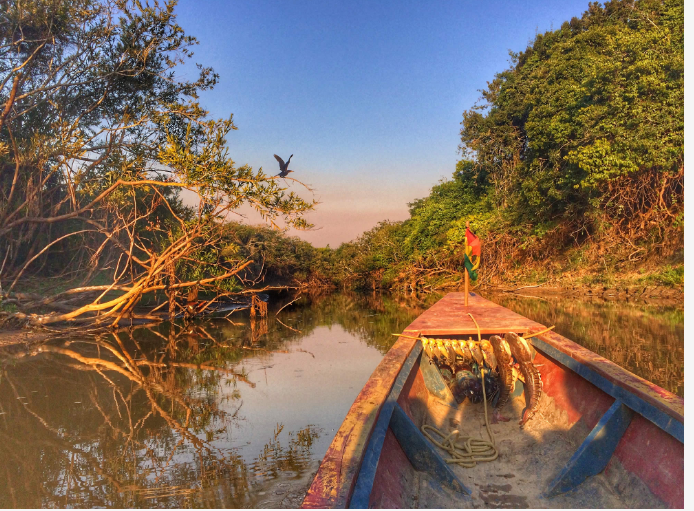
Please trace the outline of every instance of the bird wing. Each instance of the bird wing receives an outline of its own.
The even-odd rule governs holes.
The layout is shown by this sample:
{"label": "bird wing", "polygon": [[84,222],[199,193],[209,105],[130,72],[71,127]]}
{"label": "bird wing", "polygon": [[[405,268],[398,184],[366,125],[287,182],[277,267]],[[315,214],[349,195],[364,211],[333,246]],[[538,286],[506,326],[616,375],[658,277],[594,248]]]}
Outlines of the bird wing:
{"label": "bird wing", "polygon": [[290,161],[293,156],[293,154],[291,155],[290,156],[286,163],[288,168]]}
{"label": "bird wing", "polygon": [[274,154],[275,159],[279,162],[280,168],[282,171],[285,167],[285,164],[282,158],[280,157],[276,154]]}

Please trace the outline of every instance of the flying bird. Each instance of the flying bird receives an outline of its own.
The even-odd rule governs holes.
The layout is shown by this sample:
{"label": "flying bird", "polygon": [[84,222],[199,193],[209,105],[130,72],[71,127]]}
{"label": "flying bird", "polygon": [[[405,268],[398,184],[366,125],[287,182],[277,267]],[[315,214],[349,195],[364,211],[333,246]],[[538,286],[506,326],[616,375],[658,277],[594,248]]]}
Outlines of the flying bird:
{"label": "flying bird", "polygon": [[274,154],[275,159],[279,162],[280,169],[280,173],[277,175],[282,178],[283,178],[293,171],[288,169],[289,163],[291,159],[293,156],[293,154],[291,155],[290,156],[286,163],[285,163],[281,157],[276,154]]}

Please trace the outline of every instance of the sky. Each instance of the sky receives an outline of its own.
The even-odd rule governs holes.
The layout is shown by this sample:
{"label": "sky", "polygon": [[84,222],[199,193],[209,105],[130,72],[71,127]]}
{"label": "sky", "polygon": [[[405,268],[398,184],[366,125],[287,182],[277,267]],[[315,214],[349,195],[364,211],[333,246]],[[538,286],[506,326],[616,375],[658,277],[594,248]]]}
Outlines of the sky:
{"label": "sky", "polygon": [[[462,113],[480,101],[480,92],[493,77],[510,66],[509,51],[523,51],[538,33],[559,28],[563,22],[586,11],[588,0],[479,1],[311,0],[179,0],[178,23],[199,41],[193,60],[214,69],[220,76],[219,85],[201,95],[201,102],[213,117],[228,117],[232,112],[237,129],[227,137],[231,158],[239,165],[247,164],[273,175],[280,170],[273,153],[286,160],[293,153],[290,168],[295,171],[291,176],[311,186],[312,192],[288,181],[291,188],[305,198],[320,202],[306,218],[317,226],[313,231],[288,231],[320,247],[348,242],[384,220],[398,221],[408,219],[408,203],[428,195],[432,186],[452,175],[458,162]],[[259,217],[243,209],[246,223],[263,223]],[[188,65],[181,71],[189,78],[194,78],[194,68]]]}

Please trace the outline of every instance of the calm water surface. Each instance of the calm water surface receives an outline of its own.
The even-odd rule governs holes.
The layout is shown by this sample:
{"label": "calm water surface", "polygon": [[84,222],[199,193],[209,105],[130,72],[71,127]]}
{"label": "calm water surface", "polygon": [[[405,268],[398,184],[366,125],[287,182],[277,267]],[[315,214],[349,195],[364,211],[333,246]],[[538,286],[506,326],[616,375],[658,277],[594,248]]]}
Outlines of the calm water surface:
{"label": "calm water surface", "polygon": [[636,374],[684,398],[684,314],[683,305],[663,302],[638,302],[632,303],[572,297],[523,297],[510,294],[491,294],[486,297],[514,311],[545,325],[555,325],[558,333],[591,350]]}
{"label": "calm water surface", "polygon": [[[336,431],[364,383],[402,329],[436,300],[434,295],[422,300],[339,293],[304,298],[275,315],[272,308],[267,319],[250,320],[247,312],[238,312],[225,319],[159,325],[96,338],[58,340],[27,354],[16,346],[0,353],[0,507],[297,507]],[[683,396],[683,310],[677,307],[581,302],[500,295],[488,297],[541,323],[556,324],[558,332],[670,390]],[[275,310],[294,297],[276,299]]]}

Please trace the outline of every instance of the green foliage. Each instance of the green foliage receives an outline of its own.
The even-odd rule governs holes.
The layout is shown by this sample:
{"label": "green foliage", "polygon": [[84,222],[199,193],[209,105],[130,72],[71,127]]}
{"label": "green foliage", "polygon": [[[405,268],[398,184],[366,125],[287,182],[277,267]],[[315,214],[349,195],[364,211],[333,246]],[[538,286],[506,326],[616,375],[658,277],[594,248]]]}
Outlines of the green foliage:
{"label": "green foliage", "polygon": [[643,169],[653,169],[665,173],[674,173],[683,165],[684,87],[683,6],[682,0],[628,2],[614,0],[603,7],[593,2],[581,19],[573,18],[558,30],[539,35],[526,51],[512,55],[514,67],[499,74],[483,93],[484,103],[465,113],[461,133],[464,154],[473,155],[478,165],[475,171],[493,183],[498,205],[512,207],[516,214],[543,219],[582,214],[591,208],[590,199],[604,194],[608,182]]}
{"label": "green foliage", "polygon": [[264,226],[253,226],[232,222],[224,224],[221,244],[223,248],[218,255],[226,260],[253,259],[253,265],[248,269],[251,275],[263,275],[263,285],[293,285],[311,282],[315,284],[329,284],[331,280],[332,251],[328,249],[317,249],[307,242],[295,237],[286,236],[282,231]]}
{"label": "green foliage", "polygon": [[[462,156],[452,177],[434,186],[429,196],[410,203],[410,219],[400,224],[381,224],[354,242],[337,249],[338,278],[363,285],[376,280],[385,285],[447,275],[459,279],[460,249],[464,241],[466,221],[487,242],[482,271],[491,263],[498,274],[515,263],[519,272],[530,256],[546,259],[548,251],[569,251],[571,269],[594,261],[585,254],[582,243],[589,238],[627,238],[629,247],[639,243],[652,246],[667,240],[671,227],[678,229],[683,221],[684,59],[684,12],[682,0],[613,1],[603,4],[591,3],[583,16],[564,23],[560,29],[538,35],[525,51],[511,54],[513,66],[497,75],[482,93],[483,101],[464,113],[460,135]],[[616,277],[604,266],[618,263],[608,254],[600,257],[599,281],[610,282]],[[546,269],[532,276],[539,282],[550,278]],[[644,229],[644,225],[657,225],[658,229]],[[662,276],[673,283],[678,279]]]}
{"label": "green foliage", "polygon": [[5,312],[12,313],[17,312],[18,309],[15,303],[4,303],[4,301],[0,301],[0,311]]}
{"label": "green foliage", "polygon": [[[229,154],[227,139],[235,129],[232,117],[213,119],[198,101],[201,93],[215,87],[219,76],[211,69],[198,64],[196,73],[179,74],[177,67],[191,59],[196,41],[177,24],[174,0],[143,2],[136,0],[28,0],[0,3],[0,243],[5,279],[72,272],[87,283],[94,274],[108,268],[118,284],[138,282],[144,288],[174,285],[176,278],[196,280],[228,274],[232,268],[220,264],[231,255],[218,245],[227,214],[244,205],[255,209],[271,226],[281,221],[299,229],[310,227],[302,215],[314,205],[283,186],[280,180],[248,165],[237,165]],[[197,208],[183,205],[181,190],[198,203]],[[230,281],[220,286],[236,290],[239,283]]]}
{"label": "green foliage", "polygon": [[[358,286],[368,284],[380,283],[383,277],[383,272],[388,268],[396,268],[405,258],[402,245],[402,223],[383,221],[370,230],[365,232],[354,242],[345,243],[335,250],[332,256],[332,276],[333,280]],[[389,275],[384,278],[388,280],[392,279],[393,275]]]}
{"label": "green foliage", "polygon": [[409,205],[411,218],[403,224],[403,249],[405,254],[410,257],[417,257],[448,242],[461,242],[454,232],[449,234],[450,226],[457,220],[464,218],[470,219],[490,211],[492,204],[486,200],[486,189],[470,178],[469,173],[474,164],[470,161],[462,160],[458,162],[452,180],[443,181],[434,187],[428,197],[417,200]]}
{"label": "green foliage", "polygon": [[645,280],[649,283],[653,283],[669,287],[680,286],[684,286],[684,265],[680,265],[673,267],[668,265],[661,270],[648,276]]}

